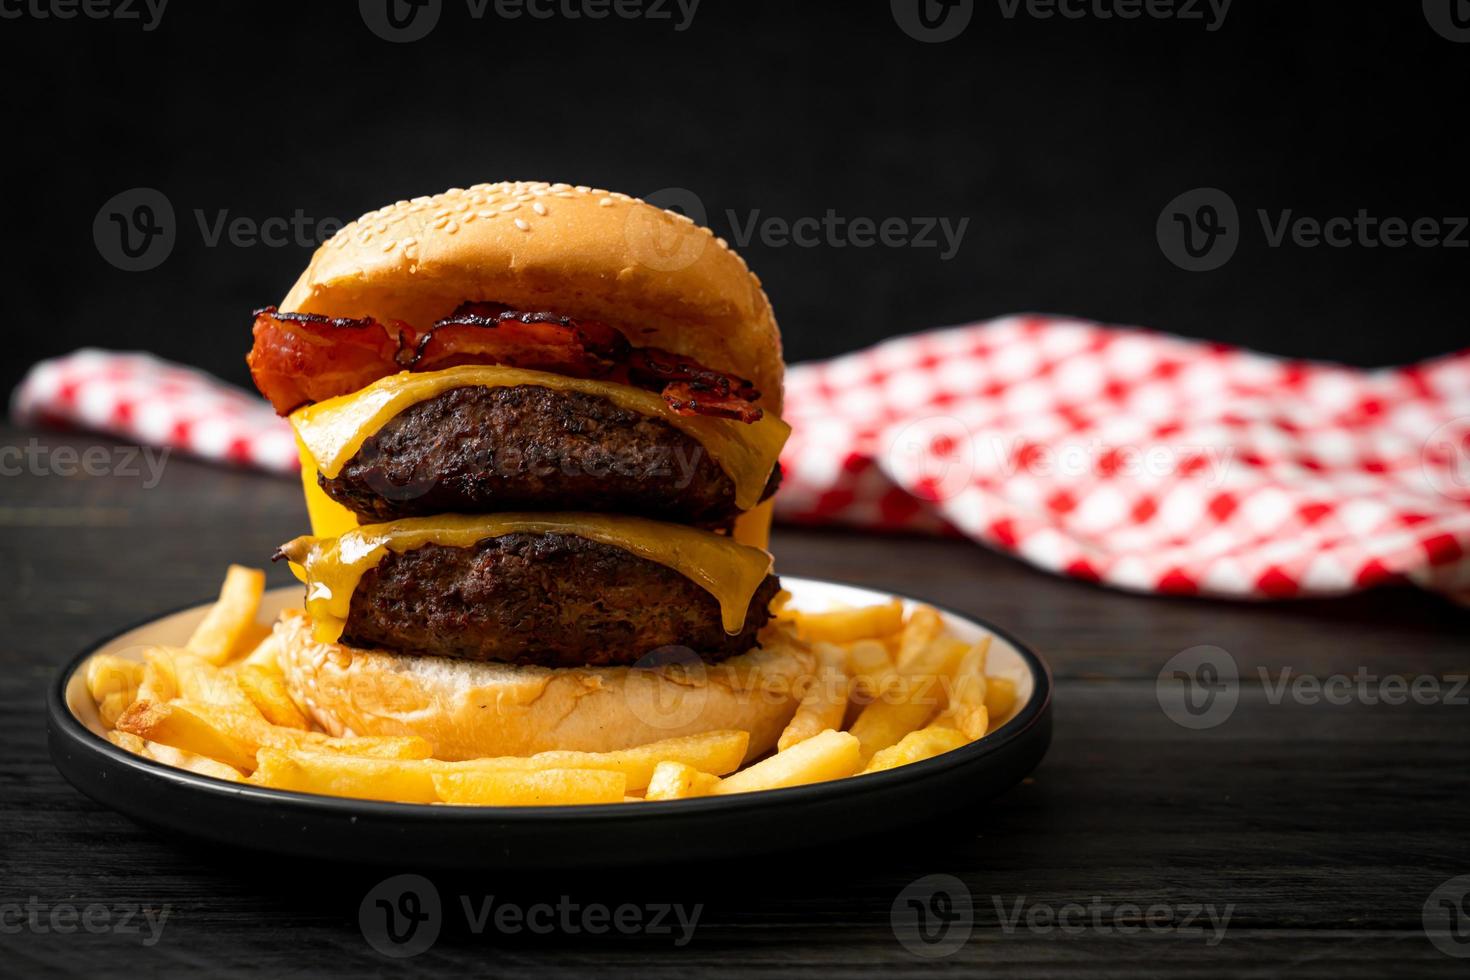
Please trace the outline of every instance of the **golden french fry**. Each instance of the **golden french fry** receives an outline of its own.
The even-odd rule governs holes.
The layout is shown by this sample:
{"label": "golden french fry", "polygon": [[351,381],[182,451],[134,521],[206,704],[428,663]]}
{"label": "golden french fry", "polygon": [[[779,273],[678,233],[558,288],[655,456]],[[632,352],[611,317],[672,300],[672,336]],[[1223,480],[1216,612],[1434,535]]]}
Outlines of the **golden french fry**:
{"label": "golden french fry", "polygon": [[820,612],[793,611],[799,638],[809,642],[822,641],[837,643],[847,643],[862,639],[890,635],[903,628],[903,604],[896,599],[886,604],[865,607],[836,609]]}
{"label": "golden french fry", "polygon": [[943,633],[943,621],[938,612],[930,606],[919,605],[910,614],[904,625],[900,640],[896,662],[901,669],[917,657],[937,638]]}
{"label": "golden french fry", "polygon": [[217,666],[226,663],[254,622],[264,590],[265,575],[262,570],[232,564],[228,569],[219,598],[196,629],[186,645],[188,651]]}
{"label": "golden french fry", "polygon": [[930,728],[945,727],[959,730],[973,739],[982,737],[988,723],[988,716],[985,710],[985,698],[988,685],[985,670],[991,638],[987,635],[968,649],[955,671],[945,709],[929,724]]}
{"label": "golden french fry", "polygon": [[279,640],[273,631],[259,642],[241,661],[243,665],[256,666],[279,672],[280,668],[278,660]]}
{"label": "golden french fry", "polygon": [[433,774],[433,787],[443,802],[460,805],[522,806],[624,802],[626,778],[622,773],[604,770],[546,769],[530,771],[505,770],[499,771],[474,771]]}
{"label": "golden french fry", "polygon": [[97,707],[99,716],[105,726],[111,728],[122,713],[137,697],[143,677],[144,667],[143,663],[114,655],[108,654],[91,657],[87,663],[85,673],[85,681]]}
{"label": "golden french fry", "polygon": [[252,621],[245,627],[227,659],[227,662],[242,661],[259,648],[261,644],[273,635],[273,624]]}
{"label": "golden french fry", "polygon": [[987,688],[985,696],[985,705],[990,719],[997,724],[1005,721],[1013,710],[1017,697],[1016,685],[1012,679],[1000,676],[992,676],[987,679]]}
{"label": "golden french fry", "polygon": [[333,737],[321,733],[274,725],[264,720],[252,705],[247,711],[231,706],[181,701],[172,702],[172,706],[192,713],[220,731],[232,735],[253,753],[263,748],[348,755],[391,760],[425,760],[432,755],[432,747],[428,741],[418,736],[363,736]]}
{"label": "golden french fry", "polygon": [[146,650],[144,654],[144,669],[136,695],[136,699],[162,703],[171,700],[178,695],[178,686],[173,667],[173,659],[168,648],[157,647]]}
{"label": "golden french fry", "polygon": [[690,798],[709,795],[720,782],[719,776],[700,771],[691,766],[675,761],[663,761],[656,766],[651,778],[644,798],[648,800],[666,800]]}
{"label": "golden french fry", "polygon": [[845,777],[854,774],[859,766],[859,741],[850,733],[828,730],[726,777],[713,790],[713,795],[725,795],[800,785]]}
{"label": "golden french fry", "polygon": [[377,759],[327,753],[282,751],[263,747],[257,754],[257,765],[249,781],[265,787],[326,795],[400,802],[431,803],[440,801],[433,783],[433,770],[424,762]]}
{"label": "golden french fry", "polygon": [[892,656],[884,643],[876,639],[863,639],[852,643],[848,650],[848,672],[853,680],[853,691],[855,698],[865,701],[872,700],[880,697],[893,686],[898,676]]}
{"label": "golden french fry", "polygon": [[945,708],[948,687],[956,667],[968,648],[965,644],[940,636],[899,667],[900,682],[890,693],[864,707],[849,731],[860,741],[862,763],[866,765],[877,751],[895,744],[910,732],[922,727]]}
{"label": "golden french fry", "polygon": [[207,756],[200,755],[155,742],[145,742],[142,754],[146,757],[165,764],[197,773],[232,782],[240,782],[244,780],[243,774],[234,768]]}
{"label": "golden french fry", "polygon": [[[149,686],[150,696],[147,700],[164,701],[180,698],[193,702],[233,707],[258,716],[254,705],[229,674],[200,657],[180,648],[166,647],[153,647],[144,652],[146,668],[153,668],[157,686],[147,684],[150,675],[145,667],[145,686]],[[140,691],[139,698],[145,699]]]}
{"label": "golden french fry", "polygon": [[137,755],[146,755],[146,740],[134,734],[113,729],[106,732],[105,736],[109,742],[118,747]]}
{"label": "golden french fry", "polygon": [[311,728],[309,722],[289,696],[285,679],[278,669],[272,670],[264,666],[244,662],[240,664],[234,675],[236,682],[268,722],[275,725],[303,730]]}
{"label": "golden french fry", "polygon": [[929,758],[968,744],[970,740],[964,733],[948,727],[930,727],[905,735],[898,743],[875,753],[863,773],[877,772]]}
{"label": "golden french fry", "polygon": [[117,728],[148,740],[214,759],[243,772],[250,772],[255,766],[255,753],[252,748],[230,732],[218,727],[176,702],[162,704],[138,699],[117,720]]}
{"label": "golden french fry", "polygon": [[783,751],[828,729],[837,729],[841,725],[848,702],[849,681],[846,670],[847,654],[840,648],[824,642],[813,645],[818,657],[818,668],[797,709],[778,740],[778,751]]}
{"label": "golden french fry", "polygon": [[657,766],[666,761],[678,762],[705,773],[721,775],[735,771],[741,764],[748,748],[749,732],[727,730],[661,740],[626,749],[606,752],[548,751],[528,757],[490,757],[440,765],[467,770],[499,770],[586,769],[619,772],[625,776],[627,793],[641,792],[647,787]]}
{"label": "golden french fry", "polygon": [[94,699],[99,701],[108,694],[117,693],[135,694],[142,679],[144,666],[142,662],[111,654],[100,654],[92,657],[87,662],[85,676],[87,686]]}

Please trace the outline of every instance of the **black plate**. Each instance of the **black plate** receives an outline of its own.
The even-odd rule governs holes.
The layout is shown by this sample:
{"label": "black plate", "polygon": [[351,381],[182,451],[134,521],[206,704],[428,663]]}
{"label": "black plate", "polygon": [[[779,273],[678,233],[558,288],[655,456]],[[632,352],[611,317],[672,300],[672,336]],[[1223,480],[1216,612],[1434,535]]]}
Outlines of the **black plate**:
{"label": "black plate", "polygon": [[[516,808],[431,806],[346,799],[244,786],[166,766],[119,749],[88,727],[68,703],[86,690],[77,671],[93,652],[141,638],[155,625],[177,637],[190,613],[203,613],[199,605],[94,643],[62,669],[48,691],[48,740],[53,761],[64,777],[87,796],[148,826],[173,834],[292,856],[380,865],[386,857],[422,868],[468,869],[603,868],[642,864],[659,853],[681,861],[718,860],[822,845],[964,815],[1005,791],[1033,770],[1048,748],[1051,729],[1051,677],[1047,665],[1031,650],[995,626],[945,612],[951,628],[963,633],[982,629],[995,635],[991,656],[1030,676],[1029,695],[999,729],[972,744],[925,761],[866,776],[752,794],[651,803]],[[783,576],[783,584],[796,595],[822,594],[860,603],[887,600],[887,594]],[[270,594],[278,604],[301,593],[294,587]],[[178,643],[182,638],[159,637],[151,642]]]}

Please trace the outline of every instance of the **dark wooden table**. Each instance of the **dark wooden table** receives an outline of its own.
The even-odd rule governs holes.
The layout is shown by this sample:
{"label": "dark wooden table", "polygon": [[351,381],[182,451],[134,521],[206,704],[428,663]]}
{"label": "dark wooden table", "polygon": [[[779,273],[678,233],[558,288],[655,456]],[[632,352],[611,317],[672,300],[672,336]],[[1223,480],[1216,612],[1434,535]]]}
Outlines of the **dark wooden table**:
{"label": "dark wooden table", "polygon": [[[54,772],[44,745],[42,693],[60,664],[95,638],[154,613],[210,595],[228,561],[265,563],[274,546],[305,527],[293,482],[170,459],[157,486],[142,473],[70,474],[64,447],[102,446],[120,471],[111,442],[1,428],[0,448],[0,624],[0,975],[301,975],[394,973],[407,966],[448,975],[526,972],[668,974],[806,973],[816,976],[950,971],[1001,976],[1466,976],[1470,938],[1427,937],[1422,912],[1433,894],[1470,913],[1463,890],[1437,888],[1470,870],[1470,694],[1453,679],[1470,671],[1470,613],[1406,588],[1338,600],[1256,605],[1135,597],[1057,579],[963,542],[782,529],[774,544],[782,571],[899,591],[989,618],[1037,646],[1056,671],[1055,742],[1038,772],[960,834],[922,833],[730,867],[681,867],[676,854],[649,855],[650,871],[634,876],[431,876],[446,907],[438,943],[410,961],[386,958],[364,940],[357,911],[368,890],[397,868],[360,869],[289,862],[162,839],[79,795]],[[536,903],[702,905],[692,939],[679,946],[680,934],[473,931],[458,896],[527,908]],[[1225,722],[1203,731],[1180,727],[1161,711],[1155,678],[1172,655],[1200,644],[1229,650],[1242,674],[1238,706]],[[941,958],[913,954],[896,937],[890,911],[905,886],[931,873],[955,876],[955,908],[969,906],[975,924],[967,942]],[[1274,692],[1284,669],[1296,676],[1356,678],[1343,705]],[[1367,703],[1387,675],[1417,677],[1429,703]],[[147,916],[168,915],[151,944]]]}

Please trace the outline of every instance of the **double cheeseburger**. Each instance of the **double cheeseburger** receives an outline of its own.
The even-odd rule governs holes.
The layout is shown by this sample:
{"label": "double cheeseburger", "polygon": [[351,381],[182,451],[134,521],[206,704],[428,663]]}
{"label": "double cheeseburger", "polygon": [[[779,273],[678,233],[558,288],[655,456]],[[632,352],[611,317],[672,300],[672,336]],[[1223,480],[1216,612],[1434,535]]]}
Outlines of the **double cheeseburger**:
{"label": "double cheeseburger", "polygon": [[795,679],[810,672],[812,656],[771,619],[779,584],[765,548],[787,426],[780,419],[783,367],[778,329],[759,281],[723,242],[685,217],[620,194],[561,184],[501,182],[397,203],[351,222],[321,247],[281,304],[257,312],[248,363],[258,388],[295,427],[312,532],[279,550],[306,585],[305,610],[284,615],[275,628],[291,696],[330,734],[420,734],[448,759],[560,749],[609,750],[683,734],[733,728],[751,732],[750,757],[767,752],[796,708]]}

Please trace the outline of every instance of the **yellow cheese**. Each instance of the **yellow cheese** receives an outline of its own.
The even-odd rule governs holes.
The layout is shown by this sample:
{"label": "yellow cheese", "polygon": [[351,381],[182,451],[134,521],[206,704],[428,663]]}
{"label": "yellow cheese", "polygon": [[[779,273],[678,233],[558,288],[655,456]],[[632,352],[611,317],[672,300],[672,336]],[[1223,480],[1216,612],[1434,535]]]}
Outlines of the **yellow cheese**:
{"label": "yellow cheese", "polygon": [[527,385],[599,396],[626,410],[664,421],[699,442],[734,483],[736,507],[744,511],[756,506],[790,431],[788,424],[768,413],[755,423],[676,413],[659,394],[626,385],[503,366],[466,365],[433,372],[404,372],[381,379],[356,392],[300,408],[290,416],[299,441],[321,473],[331,480],[381,426],[413,405],[455,388],[473,386],[501,387]]}
{"label": "yellow cheese", "polygon": [[355,528],[335,538],[301,537],[282,548],[297,575],[307,586],[307,607],[318,641],[335,643],[344,628],[353,595],[363,574],[377,565],[387,551],[401,553],[430,544],[468,548],[483,540],[513,533],[569,534],[616,547],[673,569],[708,591],[720,604],[724,629],[733,635],[742,629],[753,595],[772,567],[770,553],[703,530],[630,516],[580,513],[504,513],[485,515],[444,515],[414,518]]}

